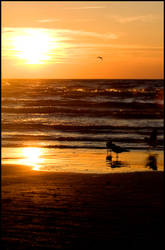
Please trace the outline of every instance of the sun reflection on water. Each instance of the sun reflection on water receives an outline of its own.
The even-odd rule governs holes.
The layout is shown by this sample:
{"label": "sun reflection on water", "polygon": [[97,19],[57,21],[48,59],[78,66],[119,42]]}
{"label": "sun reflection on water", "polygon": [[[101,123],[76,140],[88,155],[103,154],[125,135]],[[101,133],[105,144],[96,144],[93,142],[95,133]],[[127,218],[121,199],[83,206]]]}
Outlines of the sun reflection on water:
{"label": "sun reflection on water", "polygon": [[22,153],[23,157],[22,162],[23,164],[33,166],[33,170],[39,170],[40,168],[40,164],[44,162],[44,159],[40,157],[43,155],[43,150],[42,148],[32,147],[26,147],[22,149]]}
{"label": "sun reflection on water", "polygon": [[[111,165],[107,164],[106,154],[106,150],[95,150],[69,149],[47,148],[34,146],[33,148],[31,143],[31,146],[22,148],[2,148],[2,165],[25,165],[34,170],[42,171],[69,172],[97,173],[123,172],[146,171],[151,171],[153,166],[153,159],[149,158],[150,154],[156,155],[156,162],[158,171],[164,171],[164,160],[162,151],[154,151],[150,152],[146,151],[137,151],[123,152],[121,155],[120,153],[118,162],[116,162],[116,156],[117,155],[113,154],[110,164]],[[146,167],[146,160],[148,165]]]}

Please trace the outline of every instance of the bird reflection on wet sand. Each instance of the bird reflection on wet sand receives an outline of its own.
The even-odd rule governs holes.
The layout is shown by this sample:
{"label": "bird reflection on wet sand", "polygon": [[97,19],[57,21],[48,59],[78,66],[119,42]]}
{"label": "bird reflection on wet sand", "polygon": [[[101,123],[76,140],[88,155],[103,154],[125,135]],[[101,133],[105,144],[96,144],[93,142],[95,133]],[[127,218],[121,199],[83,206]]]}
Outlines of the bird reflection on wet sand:
{"label": "bird reflection on wet sand", "polygon": [[149,154],[146,160],[146,167],[148,167],[153,170],[157,170],[157,154]]}
{"label": "bird reflection on wet sand", "polygon": [[112,157],[113,156],[109,155],[106,157],[106,161],[107,165],[111,167],[112,168],[116,168],[125,167],[125,166],[124,162],[116,160],[117,161],[112,161]]}
{"label": "bird reflection on wet sand", "polygon": [[157,170],[157,156],[159,155],[155,154],[154,154],[149,150],[156,149],[157,145],[158,145],[157,134],[158,133],[156,127],[151,133],[149,138],[145,138],[145,140],[149,146],[148,150],[149,152],[149,154],[146,160],[146,165],[144,166],[148,167],[153,170]]}

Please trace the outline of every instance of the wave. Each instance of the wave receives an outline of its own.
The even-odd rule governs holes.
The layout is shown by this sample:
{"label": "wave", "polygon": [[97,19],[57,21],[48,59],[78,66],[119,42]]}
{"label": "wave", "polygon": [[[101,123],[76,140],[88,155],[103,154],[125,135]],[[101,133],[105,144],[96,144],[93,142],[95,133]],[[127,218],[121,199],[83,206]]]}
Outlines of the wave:
{"label": "wave", "polygon": [[[93,149],[93,150],[97,149],[102,150],[106,150],[106,146],[104,146],[98,145],[100,146],[94,145],[62,145],[35,145],[31,145],[23,143],[19,143],[15,142],[17,143],[13,143],[5,144],[3,145],[4,149],[6,147],[10,148],[14,147],[13,148],[19,147],[17,148],[24,147],[32,147],[32,146],[50,149]],[[146,146],[141,145],[129,146],[128,145],[124,147],[128,149],[129,150],[140,150],[147,151],[150,149]],[[158,147],[153,150],[156,151],[161,151],[165,148],[161,146],[158,146]],[[121,143],[120,146],[122,146]]]}
{"label": "wave", "polygon": [[[80,125],[70,124],[72,125],[66,124],[54,124],[49,123],[43,124],[41,122],[37,123],[32,122],[32,123],[21,123],[16,121],[12,121],[10,122],[3,122],[2,125],[2,130],[5,131],[12,129],[15,129],[19,131],[19,129],[27,130],[29,129],[33,129],[37,130],[41,129],[41,131],[47,131],[48,129],[56,131],[70,132],[91,133],[95,133],[108,132],[113,131],[114,134],[116,130],[118,132],[125,131],[123,132],[130,131],[137,131],[146,130],[150,132],[153,128],[156,128],[163,132],[163,124],[159,127],[156,127],[152,126],[151,122],[147,124],[147,126],[142,125],[141,127],[137,122],[137,126],[130,124],[130,126],[114,125],[113,126],[109,125]],[[163,119],[162,122],[163,123]]]}
{"label": "wave", "polygon": [[44,143],[46,147],[58,147],[105,148],[105,143],[108,137],[112,137],[114,141],[128,147],[138,148],[145,147],[143,139],[145,136],[149,136],[153,128],[157,128],[159,132],[159,146],[162,147],[163,143],[163,121],[164,115],[163,110],[164,106],[163,101],[163,80],[112,80],[108,79],[84,80],[79,79],[73,80],[24,79],[2,80],[2,124],[3,138],[2,142],[5,147],[14,145],[15,147],[33,142]]}

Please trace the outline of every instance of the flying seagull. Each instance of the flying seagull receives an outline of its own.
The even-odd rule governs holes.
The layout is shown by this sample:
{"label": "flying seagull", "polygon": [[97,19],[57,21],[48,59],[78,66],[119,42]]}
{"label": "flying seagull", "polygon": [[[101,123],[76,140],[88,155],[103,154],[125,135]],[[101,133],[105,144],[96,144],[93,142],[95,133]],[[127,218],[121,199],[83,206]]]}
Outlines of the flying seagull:
{"label": "flying seagull", "polygon": [[103,61],[103,57],[99,56],[96,58],[100,60]]}

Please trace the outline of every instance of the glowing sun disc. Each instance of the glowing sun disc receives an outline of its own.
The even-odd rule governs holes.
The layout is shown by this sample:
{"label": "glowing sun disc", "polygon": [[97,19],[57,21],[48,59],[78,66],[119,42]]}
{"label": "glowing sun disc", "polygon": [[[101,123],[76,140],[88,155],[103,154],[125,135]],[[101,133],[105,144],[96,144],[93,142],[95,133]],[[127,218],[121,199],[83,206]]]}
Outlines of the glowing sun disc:
{"label": "glowing sun disc", "polygon": [[17,57],[24,60],[28,64],[42,64],[46,61],[49,60],[50,56],[49,54],[51,40],[52,40],[49,34],[41,30],[34,30],[30,29],[28,32],[18,35],[13,38],[13,46]]}

